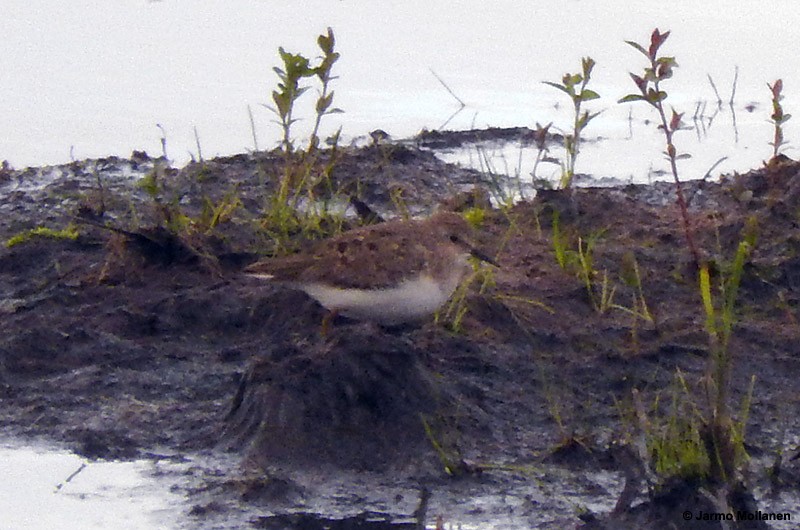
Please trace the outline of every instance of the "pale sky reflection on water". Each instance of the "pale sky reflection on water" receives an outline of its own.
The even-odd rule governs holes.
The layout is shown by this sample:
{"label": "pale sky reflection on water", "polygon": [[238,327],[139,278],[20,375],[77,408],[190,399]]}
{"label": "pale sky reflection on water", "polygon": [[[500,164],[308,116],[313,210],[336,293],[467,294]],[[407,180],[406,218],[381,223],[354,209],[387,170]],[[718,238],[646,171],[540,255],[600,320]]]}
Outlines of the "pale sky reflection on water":
{"label": "pale sky reflection on water", "polygon": [[[277,46],[316,57],[316,36],[333,26],[342,58],[336,67],[335,104],[346,111],[327,120],[326,134],[341,126],[347,140],[380,127],[398,138],[441,125],[458,105],[429,71],[433,69],[468,106],[447,127],[526,126],[552,121],[562,129],[570,123],[569,102],[541,80],[559,80],[564,73],[578,71],[582,55],[591,55],[597,62],[592,87],[603,96],[590,109],[605,111],[586,131],[587,136],[608,139],[596,152],[587,147],[577,168],[596,175],[640,178],[660,162],[661,141],[643,122],[653,116],[644,105],[618,105],[615,100],[634,89],[626,72],[642,69],[644,60],[622,40],[646,41],[654,27],[673,30],[663,51],[677,57],[680,67],[666,87],[671,103],[691,116],[698,100],[716,99],[706,76],[712,75],[724,100],[729,97],[735,66],[740,69],[736,100],[739,135],[736,143],[730,113],[725,106],[709,135],[699,141],[691,131],[676,140],[698,160],[688,163],[687,173],[701,173],[722,156],[730,157],[718,170],[747,170],[770,155],[769,94],[765,83],[784,77],[786,110],[791,114],[800,85],[800,59],[793,49],[800,36],[799,11],[790,1],[670,2],[513,1],[442,3],[417,1],[311,1],[278,3],[265,0],[244,0],[222,3],[209,0],[115,1],[5,0],[0,18],[4,77],[0,85],[0,157],[18,167],[68,162],[71,157],[127,156],[135,149],[161,154],[159,123],[166,133],[168,155],[179,165],[196,155],[195,126],[205,158],[254,148],[247,107],[253,109],[260,148],[276,146],[280,130],[265,107],[276,79],[271,67],[278,65]],[[298,114],[310,119],[313,95],[307,95]],[[795,120],[786,126],[787,140],[798,137]],[[634,138],[628,141],[628,112],[633,110]],[[297,123],[298,137],[309,129],[311,119]],[[757,105],[751,114],[743,109],[750,102]]]}

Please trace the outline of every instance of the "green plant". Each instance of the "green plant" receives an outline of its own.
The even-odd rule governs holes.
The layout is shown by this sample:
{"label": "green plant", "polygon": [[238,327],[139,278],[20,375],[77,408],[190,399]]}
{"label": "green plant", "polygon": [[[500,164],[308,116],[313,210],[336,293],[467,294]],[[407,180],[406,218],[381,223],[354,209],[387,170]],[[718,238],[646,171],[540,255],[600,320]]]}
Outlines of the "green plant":
{"label": "green plant", "polygon": [[596,279],[599,273],[593,268],[593,258],[594,246],[597,240],[602,234],[601,232],[589,238],[584,247],[584,242],[582,238],[578,238],[577,254],[578,270],[578,276],[584,284],[591,303],[597,313],[604,314],[613,306],[613,298],[617,287],[609,285],[607,270],[602,273],[602,280],[597,283]]}
{"label": "green plant", "polygon": [[[533,134],[534,142],[537,152],[531,174],[534,183],[544,180],[537,177],[537,170],[539,165],[544,159],[549,150],[547,146],[547,140],[549,129],[552,125],[552,122],[549,123],[543,126],[537,122],[536,127]],[[522,192],[520,189],[520,194],[522,198]]]}
{"label": "green plant", "polygon": [[660,395],[655,398],[650,414],[642,426],[645,431],[647,448],[653,471],[660,477],[670,477],[677,476],[688,480],[708,478],[710,459],[703,438],[702,428],[704,417],[697,404],[682,372],[677,369],[674,379],[669,409],[666,413],[660,411]]}
{"label": "green plant", "polygon": [[[136,210],[131,212],[134,218],[133,228],[124,229],[106,224],[101,227],[123,234],[129,239],[149,241],[150,252],[163,257],[175,254],[177,248],[180,252],[198,259],[209,270],[215,273],[220,273],[218,260],[210,244],[220,225],[231,221],[240,209],[242,205],[237,189],[233,188],[220,198],[215,200],[204,194],[199,195],[200,203],[187,203],[182,200],[186,193],[185,189],[170,176],[171,169],[166,160],[158,159],[151,170],[136,185],[148,196],[150,213],[144,216],[145,222],[153,224],[163,232],[154,238],[152,227],[138,228],[143,222]],[[201,190],[204,182],[212,176],[208,165],[202,163],[189,175],[193,180],[189,186]]]}
{"label": "green plant", "polygon": [[[144,191],[153,203],[158,222],[171,233],[179,237],[195,234],[208,235],[220,224],[231,219],[236,211],[241,205],[238,195],[234,189],[226,194],[216,203],[207,196],[203,196],[201,209],[197,215],[190,214],[188,209],[181,205],[182,192],[167,182],[167,176],[168,168],[165,163],[157,161],[152,170],[145,175],[136,185]],[[203,165],[194,177],[199,185],[206,177],[207,168]]]}
{"label": "green plant", "polygon": [[[725,432],[727,449],[723,453],[722,446],[712,438],[715,424],[711,422],[696,398],[696,393],[690,388],[685,376],[680,370],[676,370],[669,393],[669,405],[662,405],[661,393],[657,394],[650,409],[646,410],[637,391],[633,390],[635,417],[643,437],[644,453],[641,458],[646,459],[652,474],[650,480],[679,477],[685,480],[695,480],[720,484],[733,478],[735,467],[741,464],[748,458],[744,446],[746,428],[756,377],[751,378],[748,391],[743,400],[738,421],[730,421]],[[729,475],[720,475],[720,471],[728,468]],[[727,458],[731,462],[723,462]]]}
{"label": "green plant", "polygon": [[[756,377],[751,377],[749,389],[743,400],[737,419],[733,418],[729,408],[732,361],[729,343],[735,327],[737,297],[746,261],[755,243],[755,225],[752,219],[744,230],[742,239],[731,262],[719,265],[720,270],[713,279],[709,264],[702,264],[699,273],[699,292],[705,316],[705,328],[709,341],[709,355],[707,373],[699,382],[699,393],[691,390],[681,370],[675,373],[669,409],[666,413],[660,405],[660,396],[656,397],[649,415],[645,410],[637,391],[633,391],[633,399],[639,426],[647,447],[646,455],[642,456],[657,476],[664,478],[676,476],[686,479],[697,479],[706,484],[719,485],[731,485],[739,479],[738,472],[748,457],[744,445],[747,423]],[[720,296],[714,297],[715,284]]]}
{"label": "green plant", "polygon": [[[477,158],[480,164],[480,170],[489,191],[497,204],[502,208],[510,208],[515,202],[515,198],[509,186],[508,178],[502,173],[496,170],[489,155],[484,147],[476,145]],[[520,192],[520,199],[523,198],[520,179],[517,179],[519,194]]]}
{"label": "green plant", "polygon": [[569,254],[567,241],[565,236],[561,229],[560,222],[560,214],[558,210],[554,210],[552,217],[552,240],[555,258],[559,266],[565,270],[573,264],[574,259],[573,255]]}
{"label": "green plant", "polygon": [[[648,307],[644,294],[642,282],[638,262],[633,252],[628,252],[623,255],[621,272],[620,277],[625,284],[634,289],[633,298],[633,309],[631,311],[635,318],[640,318],[653,323],[654,319]],[[628,308],[620,308],[626,310]]]}
{"label": "green plant", "polygon": [[721,302],[715,304],[712,288],[711,275],[707,264],[702,265],[699,272],[699,289],[705,314],[705,326],[710,345],[709,376],[707,380],[707,392],[711,410],[708,425],[707,441],[710,453],[715,457],[712,461],[713,479],[721,481],[730,480],[741,462],[744,454],[743,441],[744,426],[739,427],[741,434],[737,434],[737,427],[732,420],[728,404],[732,369],[732,360],[728,345],[735,325],[735,310],[738,293],[745,264],[755,244],[756,232],[755,219],[751,218],[746,227],[743,237],[738,246],[732,262],[720,276],[718,286]]}
{"label": "green plant", "polygon": [[773,158],[776,158],[780,152],[782,146],[787,143],[784,139],[783,130],[782,126],[791,118],[791,114],[785,114],[781,104],[783,97],[782,93],[783,87],[782,79],[778,79],[771,85],[767,85],[771,92],[772,96],[772,113],[770,117],[774,126],[774,134],[773,141],[769,143],[773,148]]}
{"label": "green plant", "polygon": [[574,113],[572,132],[564,136],[564,146],[566,153],[566,158],[562,166],[562,172],[560,187],[565,189],[570,188],[575,172],[575,165],[579,150],[582,132],[591,120],[600,113],[581,112],[582,103],[600,98],[598,93],[587,88],[595,62],[591,57],[584,57],[582,61],[582,74],[572,74],[568,73],[563,76],[561,84],[547,81],[542,82],[557,89],[568,95],[573,103]]}
{"label": "green plant", "polygon": [[[463,474],[465,470],[460,450],[455,442],[445,438],[451,438],[454,430],[452,426],[444,425],[440,425],[440,429],[435,429],[433,420],[428,414],[420,413],[420,420],[427,438],[437,455],[445,473],[450,476],[457,476]],[[444,423],[443,418],[440,417],[436,423],[440,424]]]}
{"label": "green plant", "polygon": [[[277,182],[277,187],[266,197],[261,226],[271,246],[270,253],[277,254],[292,252],[295,238],[312,239],[340,231],[343,221],[342,216],[331,212],[330,203],[337,200],[330,176],[338,160],[337,146],[340,130],[329,139],[332,145],[324,162],[319,149],[319,127],[324,116],[343,111],[332,106],[334,93],[329,86],[334,79],[333,67],[341,55],[335,51],[335,40],[332,28],[328,28],[327,33],[318,36],[317,43],[322,52],[318,65],[312,66],[311,61],[299,54],[292,54],[279,47],[279,53],[283,62],[283,68],[273,68],[279,78],[278,89],[271,92],[275,107],[268,107],[278,116],[283,132],[282,144],[284,156],[283,171]],[[300,86],[303,78],[318,78],[320,84],[319,95],[315,105],[315,120],[306,151],[295,151],[291,135],[291,126],[298,120],[294,117],[295,103],[310,86]],[[266,175],[270,181],[273,175]]]}
{"label": "green plant", "polygon": [[585,287],[592,307],[602,315],[612,308],[628,309],[613,303],[616,287],[609,282],[608,271],[604,270],[601,275],[594,267],[594,247],[598,239],[603,235],[604,231],[600,231],[585,239],[581,237],[577,237],[577,250],[569,249],[566,236],[561,231],[558,212],[554,210],[552,228],[552,237],[554,253],[557,262],[563,270],[575,274]]}
{"label": "green plant", "polygon": [[336,79],[332,74],[333,66],[341,55],[334,51],[335,41],[332,29],[328,27],[327,34],[318,36],[317,43],[323,53],[320,64],[312,67],[309,59],[300,54],[293,54],[285,51],[283,47],[279,47],[279,54],[283,64],[283,68],[277,67],[272,68],[279,78],[277,90],[273,90],[272,97],[275,107],[264,105],[278,116],[283,132],[282,145],[285,153],[291,153],[294,147],[291,137],[291,127],[297,120],[294,116],[294,108],[297,101],[310,87],[300,85],[301,81],[306,78],[317,77],[321,84],[321,91],[315,106],[316,114],[315,122],[309,141],[309,151],[316,149],[320,141],[317,136],[322,116],[342,112],[339,108],[332,108],[334,92],[329,90],[331,81]]}
{"label": "green plant", "polygon": [[330,82],[337,78],[332,75],[332,70],[334,63],[339,59],[340,54],[334,51],[335,43],[334,35],[332,29],[329,27],[326,35],[319,35],[317,41],[319,46],[323,53],[320,64],[314,68],[314,74],[319,78],[321,85],[321,90],[315,106],[315,123],[309,141],[309,150],[317,149],[319,142],[318,133],[322,117],[326,115],[344,112],[340,109],[331,107],[334,95],[334,91],[330,90]]}
{"label": "green plant", "polygon": [[629,314],[632,318],[630,331],[633,349],[638,350],[638,337],[639,321],[642,320],[655,325],[655,319],[650,311],[644,295],[644,291],[638,263],[633,252],[628,252],[623,255],[620,277],[624,284],[633,289],[631,296],[631,307],[627,307],[613,303],[611,307]]}
{"label": "green plant", "polygon": [[476,258],[472,258],[473,272],[465,278],[457,288],[448,302],[434,314],[434,319],[435,323],[445,325],[455,333],[461,332],[463,320],[469,309],[467,302],[468,295],[473,285],[479,285],[478,290],[478,295],[483,295],[487,290],[495,286],[494,273],[491,267],[482,266]]}
{"label": "green plant", "polygon": [[332,210],[331,203],[337,200],[337,194],[332,192],[324,197],[318,197],[315,184],[320,180],[329,181],[328,172],[336,163],[336,159],[333,155],[321,173],[313,179],[314,166],[304,166],[301,180],[293,187],[288,185],[288,179],[283,179],[277,191],[266,196],[265,208],[260,220],[260,226],[268,241],[269,252],[274,255],[286,254],[296,250],[297,240],[313,240],[341,232],[344,221],[343,213]]}
{"label": "green plant", "polygon": [[300,86],[300,80],[314,75],[314,70],[309,65],[309,59],[299,54],[292,54],[285,51],[283,47],[279,47],[279,54],[283,63],[283,69],[276,67],[272,68],[279,78],[278,89],[272,92],[272,97],[275,107],[266,106],[278,116],[283,132],[282,146],[285,152],[290,153],[293,149],[293,144],[291,138],[291,128],[296,120],[293,116],[294,106],[299,97],[309,88]]}
{"label": "green plant", "polygon": [[664,103],[668,96],[661,86],[662,82],[672,77],[674,68],[678,66],[674,57],[666,56],[659,56],[659,50],[668,37],[670,32],[661,33],[657,28],[652,32],[649,46],[646,50],[642,45],[632,41],[625,42],[643,54],[649,61],[649,65],[641,76],[631,73],[630,75],[639,90],[640,94],[629,94],[620,99],[619,103],[642,101],[654,108],[658,114],[660,121],[659,129],[663,132],[666,142],[666,149],[664,153],[669,162],[676,188],[676,194],[681,213],[686,241],[695,264],[699,266],[701,262],[699,253],[694,242],[687,204],[678,172],[677,161],[691,156],[686,153],[678,153],[673,141],[674,134],[685,127],[682,121],[683,113],[678,113],[675,109],[671,109],[671,117],[667,119]]}
{"label": "green plant", "polygon": [[76,226],[70,224],[65,228],[60,230],[39,226],[19,233],[11,237],[5,242],[5,246],[8,248],[24,243],[26,243],[36,238],[46,238],[60,240],[75,240],[79,237],[79,233]]}

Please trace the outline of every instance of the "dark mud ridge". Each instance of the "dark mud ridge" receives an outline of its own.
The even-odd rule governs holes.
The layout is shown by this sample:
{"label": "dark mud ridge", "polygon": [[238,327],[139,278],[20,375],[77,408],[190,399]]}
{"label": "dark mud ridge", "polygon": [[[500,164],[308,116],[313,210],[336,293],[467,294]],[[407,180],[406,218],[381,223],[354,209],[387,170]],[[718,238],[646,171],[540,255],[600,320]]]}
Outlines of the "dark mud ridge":
{"label": "dark mud ridge", "polygon": [[[268,229],[259,221],[283,167],[278,154],[238,155],[172,169],[140,152],[129,159],[88,160],[64,166],[0,171],[0,238],[29,234],[24,242],[0,249],[0,419],[5,436],[63,441],[80,454],[99,459],[168,458],[195,462],[186,475],[187,519],[193,528],[435,528],[684,528],[791,528],[800,519],[798,453],[800,426],[800,165],[786,159],[746,173],[686,184],[697,247],[712,264],[712,281],[724,277],[743,234],[756,229],[758,239],[742,273],[734,332],[729,347],[734,365],[730,401],[737,417],[755,376],[744,443],[751,459],[737,486],[723,490],[690,480],[661,479],[648,461],[642,409],[656,426],[658,418],[691,418],[707,406],[702,394],[710,352],[696,270],[686,246],[672,184],[544,192],[505,211],[488,209],[479,235],[500,264],[482,290],[473,284],[460,330],[454,333],[451,321],[391,329],[340,319],[326,336],[319,334],[324,311],[304,294],[244,277],[240,269],[269,249]],[[318,193],[357,198],[385,217],[396,215],[401,204],[414,214],[428,212],[442,203],[455,208],[484,203],[493,185],[476,172],[444,164],[428,151],[393,144],[325,153],[315,164],[330,177]],[[591,241],[591,290],[575,270],[558,266],[553,239],[562,240],[573,257]],[[237,207],[218,226],[202,225],[203,208],[226,199],[237,197]],[[709,521],[695,518],[730,508],[755,516],[742,520]],[[63,229],[73,223],[76,238],[29,235],[32,228]],[[155,172],[159,178],[155,199],[138,182]],[[790,526],[758,516],[791,513]],[[603,277],[611,298],[601,308]],[[642,297],[652,318],[640,317]],[[630,280],[633,262],[641,281]]]}

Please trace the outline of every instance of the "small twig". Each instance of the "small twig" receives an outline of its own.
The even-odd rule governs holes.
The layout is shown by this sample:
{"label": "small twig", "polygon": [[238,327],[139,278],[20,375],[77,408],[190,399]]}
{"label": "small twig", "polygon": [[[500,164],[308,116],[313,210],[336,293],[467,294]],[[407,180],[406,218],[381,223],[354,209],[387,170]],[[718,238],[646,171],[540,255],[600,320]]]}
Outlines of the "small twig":
{"label": "small twig", "polygon": [[254,120],[254,118],[251,107],[248,103],[247,107],[249,118],[254,145],[254,151],[258,153],[259,149],[257,135]]}
{"label": "small twig", "polygon": [[436,73],[434,70],[429,68],[430,71],[448,92],[453,98],[457,100],[463,109],[466,105],[450,88]]}
{"label": "small twig", "polygon": [[[711,130],[710,129],[713,124],[714,121],[721,110],[721,105],[718,105],[714,110],[713,114],[708,118],[707,129]],[[707,134],[705,127],[703,131]]]}
{"label": "small twig", "polygon": [[724,161],[728,159],[728,157],[727,156],[723,156],[714,163],[707,171],[702,178],[702,180],[705,180],[709,178],[712,171],[720,164]]}
{"label": "small twig", "polygon": [[628,137],[627,139],[629,140],[633,138],[633,121],[632,108],[629,107],[628,120]]}
{"label": "small twig", "polygon": [[711,86],[717,98],[717,104],[720,108],[722,104],[722,100],[718,90],[711,75],[707,74],[708,79]]}
{"label": "small twig", "polygon": [[[729,157],[725,156],[719,159],[708,169],[704,175],[700,180],[705,181],[711,176],[711,172],[720,164]],[[686,200],[687,206],[691,205],[693,199],[696,195],[700,188],[695,186],[694,191],[687,192],[687,196]]]}
{"label": "small twig", "polygon": [[731,93],[729,101],[729,107],[731,111],[732,115],[732,123],[734,131],[735,143],[738,144],[739,137],[736,114],[734,102],[738,81],[739,73],[739,69],[738,64],[735,68],[734,80],[733,78]]}
{"label": "small twig", "polygon": [[87,465],[85,462],[80,465],[78,469],[71,474],[62,482],[56,485],[55,492],[59,492],[63,487],[67,483],[68,483],[87,467]]}
{"label": "small twig", "polygon": [[201,147],[198,131],[196,126],[194,126],[194,135],[195,137],[198,154],[198,158],[200,163],[202,164],[204,162]]}
{"label": "small twig", "polygon": [[[460,112],[462,112],[465,107],[462,106],[462,107],[457,108],[440,126],[435,130],[439,131],[443,130]],[[474,127],[471,128],[474,129]]]}
{"label": "small twig", "polygon": [[709,128],[714,116],[707,118],[705,116],[707,105],[707,101],[702,102],[700,125],[701,123],[703,136],[707,136],[707,132],[706,121],[708,122]]}
{"label": "small twig", "polygon": [[734,102],[737,86],[739,73],[739,69],[738,64],[735,68],[735,72],[734,79],[732,85],[731,95],[729,101],[729,106],[733,109]]}
{"label": "small twig", "polygon": [[694,128],[695,130],[698,142],[701,141],[701,136],[700,129],[702,125],[702,116],[700,112],[702,101],[698,100],[695,109],[693,117],[692,115],[692,120],[695,126]]}
{"label": "small twig", "polygon": [[162,153],[163,156],[165,160],[168,160],[167,152],[166,147],[167,142],[166,137],[165,129],[164,128],[161,124],[157,123],[156,125],[160,130],[162,134],[160,141],[161,141]]}

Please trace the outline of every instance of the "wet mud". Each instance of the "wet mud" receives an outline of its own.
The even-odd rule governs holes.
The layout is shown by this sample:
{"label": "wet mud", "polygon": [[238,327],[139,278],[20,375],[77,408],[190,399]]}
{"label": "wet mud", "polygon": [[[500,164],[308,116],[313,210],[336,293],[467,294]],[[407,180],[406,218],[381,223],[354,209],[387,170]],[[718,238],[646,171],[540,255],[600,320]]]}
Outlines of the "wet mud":
{"label": "wet mud", "polygon": [[[65,442],[81,455],[97,459],[188,458],[198,464],[180,478],[190,503],[185,517],[197,528],[412,528],[451,524],[471,528],[722,528],[719,522],[682,520],[682,513],[713,512],[721,505],[690,484],[677,482],[649,492],[636,447],[635,400],[668,410],[678,370],[696,397],[707,374],[710,346],[699,288],[670,183],[540,192],[510,208],[486,210],[478,237],[499,263],[484,286],[472,285],[466,298],[467,311],[456,332],[448,321],[389,329],[339,318],[328,335],[319,333],[325,311],[302,293],[243,276],[240,269],[270,250],[259,217],[284,162],[276,152],[239,155],[163,170],[160,203],[137,184],[159,164],[142,152],[130,157],[83,161],[63,166],[16,170],[6,166],[0,174],[0,236],[3,241],[40,225],[58,230],[74,223],[76,239],[35,236],[0,251],[0,423],[7,436]],[[734,365],[730,400],[737,416],[755,377],[746,434],[749,471],[727,501],[742,510],[791,513],[797,519],[800,365],[800,165],[785,158],[744,173],[685,183],[696,242],[716,279],[727,272],[738,245],[752,229],[757,241],[743,271],[730,350]],[[319,166],[331,168],[327,192],[355,197],[385,218],[397,215],[400,203],[412,214],[428,213],[441,204],[459,208],[486,204],[497,182],[477,172],[440,162],[431,151],[409,145],[385,144],[326,153]],[[164,221],[164,206],[177,204],[189,218],[199,218],[207,201],[215,204],[234,193],[242,203],[233,216],[212,231],[187,230],[177,238]],[[557,262],[553,239],[562,238],[572,251],[592,241],[592,286]],[[604,276],[614,302],[599,311]],[[632,315],[642,296],[653,319]],[[737,522],[735,528],[768,528],[763,521]],[[436,137],[436,141],[455,146],[466,139]],[[635,262],[641,288],[630,277]]]}

